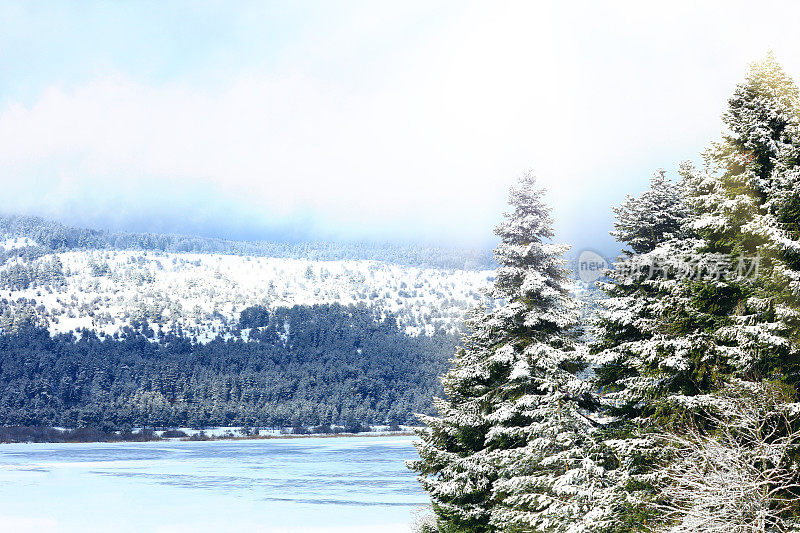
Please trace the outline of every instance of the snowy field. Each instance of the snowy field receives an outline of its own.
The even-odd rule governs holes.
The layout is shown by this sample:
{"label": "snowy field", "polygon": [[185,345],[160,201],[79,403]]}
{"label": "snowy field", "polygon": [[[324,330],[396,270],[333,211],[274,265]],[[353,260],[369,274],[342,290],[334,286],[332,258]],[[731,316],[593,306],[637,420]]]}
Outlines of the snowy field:
{"label": "snowy field", "polygon": [[402,462],[416,456],[411,437],[354,437],[350,438],[231,441],[67,444],[9,444],[0,446],[0,525],[3,531],[36,532],[108,531],[123,532],[204,532],[237,531],[341,533],[348,532],[409,532],[416,515],[428,499]]}

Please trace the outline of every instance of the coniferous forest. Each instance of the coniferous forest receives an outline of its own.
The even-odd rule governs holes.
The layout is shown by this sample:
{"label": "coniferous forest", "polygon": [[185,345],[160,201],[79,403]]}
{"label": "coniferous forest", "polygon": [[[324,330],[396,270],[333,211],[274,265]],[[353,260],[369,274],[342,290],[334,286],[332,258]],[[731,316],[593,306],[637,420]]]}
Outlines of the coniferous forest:
{"label": "coniferous forest", "polygon": [[116,339],[101,339],[92,331],[50,336],[48,331],[30,324],[0,337],[0,425],[86,427],[109,431],[140,427],[269,426],[305,428],[339,425],[352,432],[369,425],[414,423],[414,413],[430,411],[430,399],[441,387],[435,377],[443,372],[458,340],[453,334],[410,336],[399,331],[392,316],[378,316],[366,306],[343,306],[334,304],[281,308],[271,311],[257,305],[242,312],[239,327],[251,333],[245,342],[239,334],[226,340],[219,337],[208,343],[197,343],[180,334],[166,334],[153,343],[154,330],[146,323],[127,328]]}
{"label": "coniferous forest", "polygon": [[650,189],[615,208],[614,234],[624,251],[599,284],[605,295],[589,322],[580,323],[562,259],[565,247],[552,244],[552,220],[532,173],[525,174],[510,195],[511,210],[496,231],[501,241],[494,254],[500,267],[490,295],[502,303],[493,309],[476,309],[468,322],[470,330],[443,380],[445,396],[436,401],[437,415],[420,417],[425,424],[418,447],[420,459],[409,463],[430,495],[435,515],[423,527],[423,531],[456,532],[787,532],[800,530],[800,129],[800,99],[796,86],[771,55],[754,66],[735,90],[722,117],[726,133],[702,154],[702,164],[683,163],[675,181],[659,170],[650,181]]}

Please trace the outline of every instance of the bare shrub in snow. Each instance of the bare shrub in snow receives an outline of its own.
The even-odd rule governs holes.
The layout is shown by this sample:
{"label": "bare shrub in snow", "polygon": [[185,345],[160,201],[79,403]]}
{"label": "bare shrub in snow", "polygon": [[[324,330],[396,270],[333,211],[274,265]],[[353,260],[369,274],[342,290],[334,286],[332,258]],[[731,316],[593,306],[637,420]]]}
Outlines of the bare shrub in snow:
{"label": "bare shrub in snow", "polygon": [[670,525],[660,530],[674,533],[755,533],[799,531],[800,483],[797,456],[800,445],[800,431],[797,427],[800,405],[787,403],[788,399],[778,387],[767,385],[751,386],[734,389],[722,399],[719,412],[705,418],[707,430],[691,426],[683,432],[659,435],[659,440],[673,449],[672,459],[661,474],[661,497],[656,509],[663,512]]}

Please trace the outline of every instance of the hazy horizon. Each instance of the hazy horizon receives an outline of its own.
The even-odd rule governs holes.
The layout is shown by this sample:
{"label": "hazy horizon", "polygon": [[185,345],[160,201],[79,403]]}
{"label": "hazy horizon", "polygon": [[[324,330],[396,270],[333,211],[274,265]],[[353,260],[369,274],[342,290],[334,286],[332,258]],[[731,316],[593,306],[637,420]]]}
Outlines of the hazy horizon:
{"label": "hazy horizon", "polygon": [[251,3],[99,3],[53,4],[4,3],[0,9],[7,30],[0,35],[2,77],[0,88],[0,212],[39,215],[77,226],[129,231],[192,234],[238,240],[414,242],[489,250],[496,241],[492,231],[505,209],[508,187],[520,173],[532,168],[549,192],[559,241],[611,255],[619,248],[610,236],[613,206],[645,189],[652,172],[663,167],[673,179],[680,161],[694,158],[719,135],[725,103],[749,65],[772,49],[790,76],[800,73],[800,36],[792,28],[796,16],[770,17],[770,9],[751,10],[743,2],[671,3],[669,11],[630,2],[570,4],[415,2],[400,5]]}

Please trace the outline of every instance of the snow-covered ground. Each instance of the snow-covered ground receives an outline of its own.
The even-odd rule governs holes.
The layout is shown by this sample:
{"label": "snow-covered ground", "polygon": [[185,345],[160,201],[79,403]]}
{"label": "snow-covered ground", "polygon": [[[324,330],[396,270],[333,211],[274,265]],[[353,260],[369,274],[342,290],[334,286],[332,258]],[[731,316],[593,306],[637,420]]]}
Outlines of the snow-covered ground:
{"label": "snow-covered ground", "polygon": [[[0,289],[0,302],[6,298],[8,307],[26,305],[46,320],[53,332],[65,332],[85,328],[112,335],[133,321],[146,320],[154,329],[167,331],[178,326],[202,341],[213,338],[228,326],[235,324],[242,309],[259,304],[268,307],[331,303],[368,305],[397,315],[400,325],[410,334],[429,333],[440,327],[453,332],[460,327],[467,311],[483,300],[481,289],[489,285],[494,271],[446,270],[403,266],[373,261],[318,261],[226,255],[129,251],[67,251],[42,257],[25,265],[42,269],[53,268],[54,256],[59,261],[64,275],[63,282],[38,284],[23,290]],[[10,259],[0,270],[9,269],[22,259]],[[4,246],[21,246],[25,243],[5,241]]]}

